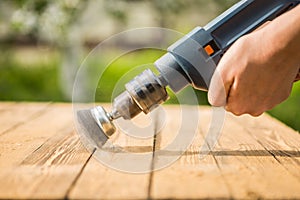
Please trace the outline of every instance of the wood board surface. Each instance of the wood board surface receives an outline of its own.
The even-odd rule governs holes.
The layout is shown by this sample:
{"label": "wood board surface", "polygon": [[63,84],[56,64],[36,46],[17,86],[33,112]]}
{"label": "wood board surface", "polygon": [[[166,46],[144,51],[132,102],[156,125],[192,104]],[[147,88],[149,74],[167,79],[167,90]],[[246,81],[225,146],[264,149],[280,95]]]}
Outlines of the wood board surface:
{"label": "wood board surface", "polygon": [[[0,106],[0,199],[300,199],[300,134],[278,121],[265,114],[257,118],[247,116],[237,117],[219,110],[221,118],[216,120],[213,116],[214,109],[209,107],[187,106],[164,106],[154,112],[152,119],[142,116],[134,120],[135,124],[148,126],[142,134],[149,137],[145,139],[132,137],[120,129],[108,140],[123,151],[118,154],[125,153],[150,156],[145,162],[146,169],[144,173],[132,173],[121,168],[115,169],[99,162],[99,150],[87,151],[82,144],[74,127],[72,104],[62,103],[26,103],[2,102]],[[212,141],[210,136],[217,127],[220,134],[218,140]],[[107,160],[119,158],[112,156]],[[137,164],[138,160],[129,164]]]}

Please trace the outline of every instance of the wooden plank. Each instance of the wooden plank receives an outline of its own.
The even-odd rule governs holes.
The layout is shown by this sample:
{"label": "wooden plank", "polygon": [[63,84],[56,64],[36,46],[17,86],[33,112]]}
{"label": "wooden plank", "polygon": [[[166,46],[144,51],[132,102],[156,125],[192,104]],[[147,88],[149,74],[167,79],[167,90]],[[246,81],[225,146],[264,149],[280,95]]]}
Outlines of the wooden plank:
{"label": "wooden plank", "polygon": [[[70,199],[206,199],[210,198],[235,199],[257,199],[261,198],[272,199],[300,199],[300,163],[299,159],[300,137],[297,133],[266,115],[259,118],[252,118],[248,116],[236,117],[228,114],[219,142],[208,156],[200,158],[200,148],[205,142],[204,138],[211,121],[211,109],[206,106],[199,109],[200,117],[195,137],[186,152],[181,147],[172,148],[168,146],[176,139],[179,127],[188,137],[194,131],[192,117],[197,107],[184,107],[184,116],[178,106],[164,106],[165,110],[159,113],[154,113],[156,117],[155,124],[151,126],[145,131],[150,137],[143,139],[131,136],[119,130],[109,141],[113,145],[108,145],[105,150],[142,155],[150,153],[153,157],[144,164],[150,169],[156,169],[163,159],[170,159],[184,153],[174,164],[154,172],[141,174],[135,174],[117,171],[103,165],[92,156],[92,152],[87,152],[80,142],[77,135],[73,129],[73,118],[70,104],[49,104],[5,103],[0,103],[0,116],[5,132],[0,138],[0,199],[7,199]],[[141,115],[134,123],[147,125],[145,116]],[[109,158],[112,162],[117,159],[116,155]],[[93,155],[98,155],[98,151],[94,151]],[[133,161],[131,167],[137,163]]]}
{"label": "wooden plank", "polygon": [[103,165],[93,158],[88,163],[75,185],[72,189],[69,196],[70,199],[147,199],[148,190],[149,174],[131,174],[117,171]]}
{"label": "wooden plank", "polygon": [[[110,136],[110,141],[116,146],[122,147],[126,152],[139,153],[144,153],[153,152],[153,139],[155,128],[155,122],[151,123],[151,119],[148,115],[140,114],[133,119],[129,121],[127,120],[119,119],[115,124],[118,128],[117,132],[111,137]],[[156,111],[152,111],[151,115],[155,115]],[[108,110],[112,109],[106,105],[105,106]]]}
{"label": "wooden plank", "polygon": [[[69,198],[74,199],[148,199],[150,174],[146,173],[136,174],[120,171],[122,168],[115,169],[111,166],[104,165],[94,158],[98,151],[96,151],[93,158],[88,162],[81,175],[74,186],[71,188]],[[151,155],[151,159],[145,159],[145,166],[148,166],[148,171],[151,169],[152,159],[154,127],[151,126],[147,129],[148,135],[153,135],[149,138],[143,139],[133,137],[122,132],[119,129],[109,140],[112,145],[105,147],[107,151],[113,151],[120,147],[122,151],[131,154],[137,154],[142,155],[146,153]],[[145,122],[147,116],[141,115],[134,119],[134,123],[148,125]],[[112,162],[118,160],[118,153],[109,156],[108,161],[111,160]],[[138,160],[136,161],[132,161],[132,165],[138,164]],[[125,124],[122,129],[127,129]]]}
{"label": "wooden plank", "polygon": [[15,102],[1,102],[0,105],[0,112],[6,111],[7,110],[12,106],[15,104],[18,104]]}
{"label": "wooden plank", "polygon": [[[230,198],[230,192],[214,159],[210,154],[202,159],[201,160],[199,152],[201,146],[203,145],[204,141],[199,129],[191,145],[187,150],[182,157],[169,167],[154,172],[151,185],[151,194],[150,198],[157,199],[201,199]],[[156,151],[163,149],[171,142],[172,142],[178,133],[180,127],[185,135],[195,131],[193,123],[198,119],[193,119],[194,111],[198,109],[198,107],[185,107],[183,112],[180,110],[178,106],[167,106],[165,111],[167,120],[165,126],[157,136],[156,141]],[[154,164],[165,157],[177,155],[181,153],[180,150],[175,151],[167,151],[163,154],[159,154],[155,153]],[[209,116],[209,112],[200,112],[200,121]],[[186,113],[183,117],[187,117],[188,120],[181,120],[182,116],[182,112]],[[182,123],[186,123],[186,122],[191,124],[186,124],[182,127]]]}
{"label": "wooden plank", "polygon": [[73,130],[72,121],[71,106],[66,104],[54,104],[47,107],[39,117],[29,120],[25,123],[8,132],[7,134],[0,136],[0,149],[1,153],[0,160],[0,166],[7,166],[16,165],[22,162],[23,159],[43,144],[47,139],[60,132],[65,130],[67,127],[69,132]]}
{"label": "wooden plank", "polygon": [[[226,122],[223,129],[221,138],[212,153],[213,154],[232,193],[232,197],[237,199],[254,198],[280,199],[287,198],[300,198],[300,190],[299,192],[300,185],[299,181],[286,170],[264,147],[251,137],[248,131],[252,131],[247,123],[240,122],[249,118],[246,116],[237,123],[232,118],[238,119],[232,116]],[[210,122],[202,121],[202,127],[203,127]],[[264,123],[264,117],[262,117],[260,123]],[[269,137],[266,134],[265,137]]]}
{"label": "wooden plank", "polygon": [[[249,117],[231,118],[238,123],[245,126],[246,131],[272,155],[281,165],[287,169],[287,171],[296,177],[300,180],[300,137],[299,133],[290,128],[277,120],[265,114],[258,118]],[[244,125],[247,124],[247,126]]]}
{"label": "wooden plank", "polygon": [[6,103],[1,102],[0,107],[0,136],[19,126],[23,124],[29,120],[37,117],[43,113],[49,104],[50,103],[22,103],[4,102]]}
{"label": "wooden plank", "polygon": [[44,198],[48,199],[53,198],[65,198],[70,187],[76,179],[85,164],[89,158],[90,154],[86,152],[80,143],[77,135],[73,132],[71,106],[70,104],[53,104],[47,108],[44,114],[12,130],[7,134],[0,137],[1,152],[0,161],[1,168],[0,175],[0,198],[8,198],[12,199],[19,198],[25,199],[30,198],[39,199]]}
{"label": "wooden plank", "polygon": [[90,155],[82,146],[77,135],[73,132],[67,134],[63,131],[59,136],[55,136],[46,142],[38,149],[30,155],[19,165],[9,169],[0,175],[2,184],[0,191],[0,197],[7,198],[18,198],[25,199],[23,198],[44,199],[61,199],[65,198],[73,182],[74,182],[87,161]]}

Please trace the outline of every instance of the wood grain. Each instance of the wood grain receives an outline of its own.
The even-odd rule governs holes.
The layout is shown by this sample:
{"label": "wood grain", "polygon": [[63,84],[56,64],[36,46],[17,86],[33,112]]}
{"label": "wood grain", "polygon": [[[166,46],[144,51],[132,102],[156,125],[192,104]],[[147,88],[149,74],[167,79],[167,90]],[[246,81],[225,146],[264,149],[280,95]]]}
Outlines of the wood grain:
{"label": "wood grain", "polygon": [[[72,189],[69,197],[72,199],[146,199],[148,198],[149,183],[150,175],[148,172],[140,174],[136,174],[119,171],[123,168],[112,169],[112,167],[108,167],[97,161],[94,157],[86,166],[76,184]],[[151,158],[146,160],[145,166],[148,166],[147,172],[151,170],[152,158],[154,129],[153,125],[147,126],[149,124],[144,122],[149,119],[145,116],[141,115],[132,121],[136,124],[143,124],[147,127],[146,130],[151,137],[149,138],[137,138],[126,134],[119,129],[108,141],[112,143],[113,147],[121,148],[124,152],[128,152],[134,154],[140,154],[149,153],[151,154]],[[106,160],[116,160],[117,155],[113,155]],[[126,124],[121,127],[125,130],[127,129]],[[133,162],[133,166],[138,164]],[[108,151],[114,149],[105,149]],[[97,150],[95,154],[97,154]]]}
{"label": "wood grain", "polygon": [[[195,199],[218,198],[230,198],[230,193],[223,177],[212,155],[208,155],[203,158],[200,158],[200,148],[205,141],[200,133],[200,129],[195,133],[195,137],[186,152],[174,151],[172,152],[168,151],[162,154],[155,154],[154,162],[157,163],[157,160],[165,159],[166,157],[182,153],[184,153],[182,157],[169,167],[154,172],[151,188],[151,198],[156,199]],[[192,131],[195,132],[192,127],[194,123],[199,124],[192,117],[198,109],[198,107],[189,106],[182,108],[186,111],[182,111],[176,106],[166,108],[166,120],[165,127],[160,132],[156,140],[156,151],[164,148],[174,139],[177,134],[181,134],[177,131],[181,128],[182,134],[187,134]],[[199,122],[204,118],[209,117],[210,113],[207,111],[200,114]],[[181,117],[191,117],[186,122],[191,123],[183,125]],[[180,113],[186,112],[185,116]]]}
{"label": "wood grain", "polygon": [[[0,149],[1,153],[0,160],[0,166],[4,165],[7,166],[15,165],[21,163],[24,158],[26,157],[39,147],[49,138],[63,131],[67,128],[69,132],[73,130],[71,108],[62,104],[63,105],[56,104],[58,105],[52,105],[43,110],[43,113],[40,113],[38,117],[36,117],[31,120],[30,119],[25,123],[9,131],[7,134],[0,136]],[[26,115],[25,112],[21,114]]]}
{"label": "wood grain", "polygon": [[[236,117],[227,113],[225,122],[217,121],[215,125],[223,125],[220,138],[214,147],[210,145],[205,151],[201,150],[202,146],[210,143],[206,136],[212,123],[212,109],[208,107],[188,106],[165,106],[153,113],[152,121],[146,116],[142,115],[133,121],[136,125],[148,127],[137,131],[130,130],[130,125],[119,125],[117,133],[110,138],[104,150],[110,152],[143,155],[151,155],[144,164],[148,172],[140,174],[134,174],[114,169],[101,163],[98,156],[101,149],[95,149],[89,152],[85,149],[73,127],[72,105],[56,103],[21,103],[9,102],[0,104],[0,199],[300,199],[300,134],[265,114],[258,118],[253,118],[249,116]],[[118,154],[109,154],[107,161],[113,164],[118,162]],[[163,165],[163,161],[178,158],[170,165]],[[139,161],[135,160],[125,164],[134,168]],[[185,143],[189,144],[187,149],[181,144]],[[134,131],[137,135],[130,135]]]}
{"label": "wood grain", "polygon": [[34,118],[38,117],[40,114],[41,116],[49,104],[47,103],[19,103],[7,102],[5,103],[1,103],[0,106],[0,136],[5,134],[9,132],[11,130],[18,127],[19,126]]}
{"label": "wood grain", "polygon": [[69,198],[74,199],[147,199],[148,189],[149,174],[131,174],[117,171],[109,168],[100,163],[96,159],[92,158],[84,170],[70,194]]}
{"label": "wood grain", "polygon": [[[255,118],[251,117],[246,118],[242,117],[232,119],[243,126],[247,125],[245,131],[249,133],[253,139],[263,146],[265,150],[269,153],[290,173],[300,180],[300,142],[299,133],[293,130],[282,123],[267,115],[264,115],[259,118]],[[264,123],[261,123],[261,119],[263,119]]]}
{"label": "wood grain", "polygon": [[[275,199],[282,199],[288,196],[292,198],[299,198],[300,194],[299,187],[300,189],[299,181],[286,170],[273,156],[270,152],[266,151],[265,147],[260,143],[253,139],[251,134],[256,129],[249,129],[249,124],[247,123],[242,124],[239,120],[242,118],[238,117],[235,117],[228,113],[229,116],[225,123],[220,140],[212,153],[216,152],[215,157],[218,165],[219,165],[224,177],[230,188],[233,198],[252,198]],[[250,116],[243,116],[244,120],[249,120]],[[204,121],[202,127],[204,127],[206,123]],[[264,120],[264,116],[263,118],[260,120]],[[270,132],[273,129],[269,129]]]}
{"label": "wood grain", "polygon": [[49,106],[43,113],[37,117],[18,127],[12,130],[7,134],[0,136],[0,142],[1,148],[0,165],[1,169],[0,174],[0,198],[9,198],[13,199],[20,198],[32,198],[36,199],[49,198],[64,198],[68,190],[84,165],[90,156],[81,145],[77,136],[73,131],[72,122],[72,113],[69,105],[59,104]]}

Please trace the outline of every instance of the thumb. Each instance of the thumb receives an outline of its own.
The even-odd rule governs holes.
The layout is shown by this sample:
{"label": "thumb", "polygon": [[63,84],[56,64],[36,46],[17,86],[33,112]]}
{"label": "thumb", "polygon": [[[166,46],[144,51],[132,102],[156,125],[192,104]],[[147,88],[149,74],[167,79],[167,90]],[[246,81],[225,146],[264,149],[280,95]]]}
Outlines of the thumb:
{"label": "thumb", "polygon": [[234,81],[228,81],[222,77],[227,77],[224,75],[223,68],[220,66],[218,66],[213,75],[211,80],[208,92],[208,99],[209,103],[213,106],[220,107],[225,106],[227,102],[227,97],[229,93],[230,88],[233,82]]}

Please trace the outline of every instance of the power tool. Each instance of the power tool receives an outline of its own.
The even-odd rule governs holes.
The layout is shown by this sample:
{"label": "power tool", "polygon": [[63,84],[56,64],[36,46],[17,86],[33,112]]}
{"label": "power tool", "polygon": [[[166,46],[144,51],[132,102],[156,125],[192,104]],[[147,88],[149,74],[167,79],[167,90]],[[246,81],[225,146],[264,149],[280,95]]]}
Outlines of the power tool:
{"label": "power tool", "polygon": [[168,99],[167,86],[176,93],[180,91],[188,85],[192,85],[195,89],[207,91],[209,87],[211,79],[218,63],[228,48],[238,39],[242,36],[251,32],[266,22],[272,20],[298,5],[300,0],[241,0],[209,23],[204,27],[197,27],[185,36],[176,42],[167,49],[168,52],[156,61],[155,65],[160,74],[156,76],[150,69],[146,70],[125,85],[126,90],[114,99],[112,111],[108,113],[100,106],[87,110],[82,110],[78,112],[78,118],[85,131],[86,131],[93,137],[97,137],[97,141],[103,140],[103,144],[116,130],[112,121],[121,117],[128,120],[133,118],[142,112],[146,114],[150,112]]}

